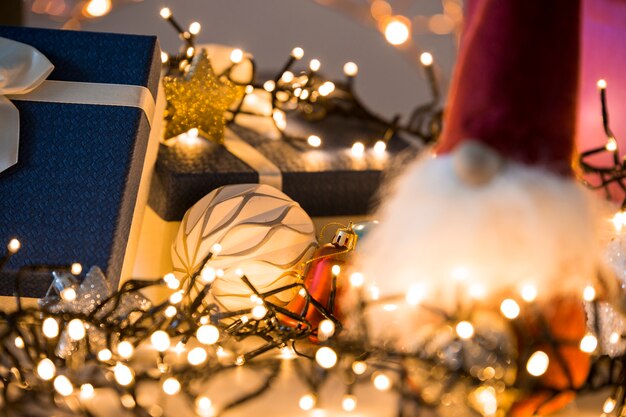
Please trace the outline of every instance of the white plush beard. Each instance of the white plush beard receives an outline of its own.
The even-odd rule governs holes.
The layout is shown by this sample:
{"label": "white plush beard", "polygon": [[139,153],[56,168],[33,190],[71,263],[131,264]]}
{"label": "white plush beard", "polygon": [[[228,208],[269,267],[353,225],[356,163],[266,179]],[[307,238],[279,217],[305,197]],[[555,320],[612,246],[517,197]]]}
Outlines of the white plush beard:
{"label": "white plush beard", "polygon": [[383,203],[376,216],[380,223],[361,243],[358,267],[365,277],[367,285],[377,287],[381,299],[403,298],[409,292],[423,302],[453,312],[457,306],[471,298],[487,302],[495,296],[500,300],[507,294],[519,296],[522,287],[529,284],[537,287],[539,300],[558,294],[575,293],[580,296],[586,285],[595,284],[601,264],[601,236],[608,223],[602,206],[594,196],[573,179],[561,177],[542,169],[508,161],[487,184],[472,186],[462,182],[455,173],[453,155],[428,157],[411,164],[383,195]]}

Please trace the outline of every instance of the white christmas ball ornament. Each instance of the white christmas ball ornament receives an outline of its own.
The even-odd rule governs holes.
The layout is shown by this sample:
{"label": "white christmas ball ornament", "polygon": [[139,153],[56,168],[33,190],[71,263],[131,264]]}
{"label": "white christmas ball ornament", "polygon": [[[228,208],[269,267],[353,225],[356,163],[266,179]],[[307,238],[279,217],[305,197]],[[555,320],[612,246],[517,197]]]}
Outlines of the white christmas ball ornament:
{"label": "white christmas ball ornament", "polygon": [[[243,273],[257,290],[261,293],[287,285],[295,281],[296,276],[287,273],[303,267],[303,262],[309,259],[317,245],[314,226],[311,219],[301,207],[282,192],[268,185],[250,184],[223,186],[211,192],[188,210],[184,217],[172,250],[174,273],[183,283],[205,266],[222,271],[211,284],[210,297],[225,309],[232,311],[251,308],[259,304],[249,298],[253,293],[241,278]],[[298,290],[277,293],[271,301],[282,305],[288,303]],[[205,284],[198,280],[192,298]],[[211,258],[203,265],[204,261],[211,252]]]}

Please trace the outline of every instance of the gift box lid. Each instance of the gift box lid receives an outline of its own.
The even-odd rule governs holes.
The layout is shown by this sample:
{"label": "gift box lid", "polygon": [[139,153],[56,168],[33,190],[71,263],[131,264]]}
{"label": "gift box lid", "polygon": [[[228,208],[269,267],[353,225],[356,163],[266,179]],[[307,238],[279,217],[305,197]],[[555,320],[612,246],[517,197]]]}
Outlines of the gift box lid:
{"label": "gift box lid", "polygon": [[[26,265],[68,265],[77,261],[86,267],[94,265],[100,266],[111,280],[118,279],[122,268],[150,131],[148,116],[140,108],[121,106],[43,102],[11,99],[20,112],[20,138],[18,163],[0,174],[0,243],[16,237],[22,242],[22,249],[10,261],[0,279],[0,296],[13,292],[11,273]],[[0,36],[33,46],[47,57],[55,67],[48,80],[130,85],[145,87],[156,97],[160,71],[160,52],[156,37],[10,27],[0,27]],[[34,297],[41,297],[49,285],[49,275],[21,283],[22,295]]]}
{"label": "gift box lid", "polygon": [[[414,157],[420,148],[411,146],[409,140],[396,134],[388,143],[386,153],[381,156],[375,155],[370,147],[361,158],[351,155],[351,146],[356,140],[372,144],[385,133],[386,127],[377,122],[336,115],[331,115],[320,121],[289,119],[289,127],[299,134],[316,134],[325,139],[323,147],[317,149],[295,141],[274,139],[234,123],[229,126],[230,132],[249,144],[280,169],[282,178],[282,191],[299,203],[310,216],[336,216],[365,214],[370,211],[385,172],[390,167],[402,165],[401,161]],[[197,141],[191,144],[173,139],[161,145],[149,196],[149,205],[165,221],[180,221],[187,209],[204,196],[217,187],[230,184],[259,182],[259,173],[222,146],[208,141]]]}

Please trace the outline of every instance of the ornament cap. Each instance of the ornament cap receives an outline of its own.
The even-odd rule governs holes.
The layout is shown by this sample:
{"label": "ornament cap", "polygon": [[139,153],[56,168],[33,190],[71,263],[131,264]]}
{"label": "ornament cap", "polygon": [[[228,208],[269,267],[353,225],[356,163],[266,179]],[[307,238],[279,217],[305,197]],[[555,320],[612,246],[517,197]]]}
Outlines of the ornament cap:
{"label": "ornament cap", "polygon": [[337,229],[331,241],[332,245],[338,248],[344,248],[350,251],[356,247],[356,243],[358,239],[358,235],[354,232],[353,228],[353,224],[351,221],[346,228],[341,228]]}

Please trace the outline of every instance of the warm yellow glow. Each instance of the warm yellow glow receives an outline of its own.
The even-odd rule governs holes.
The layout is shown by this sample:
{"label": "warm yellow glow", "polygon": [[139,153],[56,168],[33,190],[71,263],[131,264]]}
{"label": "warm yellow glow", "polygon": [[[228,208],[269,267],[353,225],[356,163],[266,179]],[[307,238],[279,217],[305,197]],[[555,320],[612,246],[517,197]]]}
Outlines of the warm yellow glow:
{"label": "warm yellow glow", "polygon": [[169,56],[166,52],[162,51],[161,52],[161,60],[163,64],[167,63],[169,60]]}
{"label": "warm yellow glow", "polygon": [[336,264],[337,265],[333,265],[331,269],[331,273],[336,276],[338,276],[340,274],[341,270],[341,266]]}
{"label": "warm yellow glow", "polygon": [[262,305],[258,305],[254,307],[253,306],[251,313],[254,318],[258,320],[259,320],[263,319],[266,315],[268,311],[266,307]]}
{"label": "warm yellow glow", "polygon": [[355,142],[351,148],[351,152],[354,157],[361,157],[364,155],[365,147],[363,143],[359,142]]}
{"label": "warm yellow glow", "polygon": [[358,73],[358,66],[356,63],[352,62],[348,62],[344,64],[343,69],[344,74],[349,77],[353,77],[357,75]]}
{"label": "warm yellow glow", "polygon": [[19,349],[23,349],[25,345],[24,342],[24,340],[19,336],[17,336],[14,340],[14,342],[15,346]]}
{"label": "warm yellow glow", "polygon": [[169,273],[165,275],[163,279],[169,289],[175,290],[178,289],[180,285],[180,281],[177,279],[173,273]]}
{"label": "warm yellow glow", "polygon": [[410,34],[410,30],[408,24],[404,21],[396,17],[394,17],[388,21],[384,29],[384,34],[386,39],[390,44],[395,45],[400,45],[406,42],[409,38]]}
{"label": "warm yellow glow", "polygon": [[13,254],[17,253],[20,250],[21,246],[21,242],[17,239],[14,238],[10,240],[7,246],[8,251]]}
{"label": "warm yellow glow", "polygon": [[609,340],[611,344],[615,344],[619,342],[621,338],[620,334],[616,332],[612,332],[614,333],[611,333],[610,338]]}
{"label": "warm yellow glow", "polygon": [[86,15],[93,17],[100,17],[105,15],[109,13],[112,7],[111,0],[90,0],[85,9]]}
{"label": "warm yellow glow", "polygon": [[195,52],[195,48],[190,46],[190,47],[187,48],[186,53],[187,57],[191,58],[194,54]]}
{"label": "warm yellow glow", "polygon": [[48,358],[44,358],[38,363],[37,368],[37,373],[40,378],[46,381],[51,380],[55,376],[56,372],[56,368],[53,362]]}
{"label": "warm yellow glow", "polygon": [[300,99],[302,100],[306,100],[309,96],[309,90],[305,90],[307,89],[303,90],[302,90],[299,96]]}
{"label": "warm yellow glow", "polygon": [[49,317],[43,321],[42,328],[42,332],[46,338],[52,339],[53,338],[57,337],[59,333],[59,327],[58,323],[55,318]]}
{"label": "warm yellow glow", "polygon": [[95,395],[94,387],[90,384],[89,383],[81,385],[80,389],[79,398],[83,401],[85,401],[93,399]]}
{"label": "warm yellow glow", "polygon": [[480,283],[475,283],[471,285],[470,285],[468,290],[469,296],[475,299],[483,299],[486,295],[486,286]]}
{"label": "warm yellow glow", "polygon": [[605,89],[607,88],[607,84],[606,80],[602,79],[601,79],[597,81],[597,87],[600,89]]}
{"label": "warm yellow glow", "polygon": [[526,368],[529,374],[533,376],[538,377],[542,375],[547,371],[549,364],[549,357],[545,352],[541,351],[535,351],[530,357],[527,363]]}
{"label": "warm yellow glow", "polygon": [[99,351],[97,357],[98,355],[98,360],[104,362],[108,361],[112,359],[112,353],[108,348],[107,350],[106,348]]}
{"label": "warm yellow glow", "polygon": [[217,255],[218,255],[222,252],[223,248],[221,244],[219,243],[214,243],[211,248],[211,251],[214,256]]}
{"label": "warm yellow glow", "polygon": [[170,296],[169,301],[172,304],[177,304],[181,302],[183,298],[183,292],[181,291],[179,291],[174,293]]}
{"label": "warm yellow glow", "polygon": [[375,154],[379,156],[381,156],[385,154],[386,148],[387,146],[385,142],[381,140],[380,140],[376,142],[373,148]]}
{"label": "warm yellow glow", "polygon": [[607,151],[614,152],[617,150],[617,142],[615,138],[611,137],[610,137],[607,142],[605,146],[605,148]]}
{"label": "warm yellow glow", "polygon": [[54,380],[53,385],[56,391],[63,396],[68,396],[72,394],[74,390],[71,382],[67,377],[63,375],[58,375]]}
{"label": "warm yellow glow", "polygon": [[292,49],[291,54],[292,57],[298,60],[302,58],[304,55],[304,50],[300,47],[296,47]]}
{"label": "warm yellow glow", "polygon": [[418,305],[425,298],[426,294],[426,288],[424,284],[418,283],[419,284],[414,284],[410,286],[407,292],[406,297],[406,302],[410,305]]}
{"label": "warm yellow glow", "polygon": [[391,381],[389,377],[385,374],[383,373],[375,373],[373,376],[373,383],[375,388],[380,391],[385,391],[390,389],[391,387]]}
{"label": "warm yellow glow", "polygon": [[335,330],[335,325],[332,320],[325,319],[320,322],[318,329],[318,336],[323,340],[325,340],[329,338],[334,334]]}
{"label": "warm yellow glow", "polygon": [[114,368],[114,377],[117,383],[123,386],[127,386],[133,383],[134,379],[134,373],[132,369],[122,363],[118,362]]}
{"label": "warm yellow glow", "polygon": [[84,323],[79,319],[73,319],[68,323],[67,327],[67,331],[70,338],[76,341],[82,340],[86,334]]}
{"label": "warm yellow glow", "polygon": [[420,61],[423,66],[430,66],[433,64],[434,60],[432,54],[428,52],[424,52],[420,54]]}
{"label": "warm yellow glow", "polygon": [[196,407],[196,412],[202,417],[213,417],[215,413],[215,410],[213,406],[212,402],[207,396],[201,396],[196,399],[195,403]]}
{"label": "warm yellow glow", "polygon": [[593,286],[586,286],[584,289],[583,293],[583,297],[585,301],[590,302],[594,300],[596,296],[596,292]]}
{"label": "warm yellow glow", "polygon": [[614,398],[610,397],[605,400],[605,401],[602,408],[603,413],[609,414],[613,412],[616,406],[616,401]]}
{"label": "warm yellow glow", "polygon": [[615,229],[617,233],[621,232],[621,231],[626,223],[625,221],[626,219],[625,212],[618,212],[612,217],[611,222],[612,222]]}
{"label": "warm yellow glow", "polygon": [[536,286],[531,284],[527,284],[522,287],[521,292],[521,296],[524,301],[529,302],[533,302],[536,298],[538,294],[538,292]]}
{"label": "warm yellow glow", "polygon": [[299,406],[302,410],[307,411],[311,410],[315,407],[317,400],[316,396],[311,393],[309,393],[302,396],[299,401]]}
{"label": "warm yellow glow", "polygon": [[190,350],[187,356],[187,359],[190,364],[195,366],[199,365],[203,363],[207,360],[207,354],[206,350],[200,347],[197,347]]}
{"label": "warm yellow glow", "polygon": [[514,319],[518,317],[520,313],[520,307],[516,301],[512,299],[504,299],[500,306],[500,309],[502,313],[506,318],[510,319]]}
{"label": "warm yellow glow", "polygon": [[315,147],[319,147],[322,143],[322,141],[320,137],[315,135],[311,135],[307,138],[307,142],[310,146]]}
{"label": "warm yellow glow", "polygon": [[324,97],[330,95],[335,89],[336,88],[334,83],[330,81],[325,81],[318,89],[319,94]]}
{"label": "warm yellow glow", "polygon": [[196,21],[191,23],[188,30],[191,34],[196,35],[201,31],[201,25],[200,23]]}
{"label": "warm yellow glow", "polygon": [[587,334],[581,339],[580,346],[581,351],[588,353],[593,353],[596,349],[598,345],[598,341],[596,337],[592,334]]}
{"label": "warm yellow glow", "polygon": [[366,362],[360,361],[354,361],[351,367],[353,372],[357,375],[361,375],[365,373],[367,369],[367,365]]}
{"label": "warm yellow glow", "polygon": [[177,313],[177,308],[174,306],[170,305],[165,309],[164,314],[166,317],[170,318],[174,317]]}
{"label": "warm yellow glow", "polygon": [[398,306],[395,304],[387,304],[383,305],[383,310],[389,312],[391,312],[397,310]]}
{"label": "warm yellow glow", "polygon": [[498,407],[496,392],[493,387],[482,386],[478,388],[474,391],[474,396],[481,407],[482,414],[486,417],[495,415],[497,411]]}
{"label": "warm yellow glow", "polygon": [[161,330],[157,330],[151,335],[150,339],[151,343],[156,350],[160,352],[164,352],[168,350],[171,344],[170,337],[166,332]]}
{"label": "warm yellow glow", "polygon": [[74,288],[70,287],[68,287],[60,291],[60,295],[63,300],[68,301],[73,301],[77,298],[77,294]]}
{"label": "warm yellow glow", "polygon": [[70,272],[74,275],[79,275],[82,271],[82,265],[79,263],[73,263],[71,266]]}
{"label": "warm yellow glow", "polygon": [[474,328],[472,324],[470,322],[466,321],[462,321],[458,323],[457,324],[455,328],[457,335],[462,339],[467,339],[471,338],[474,334]]}
{"label": "warm yellow glow", "polygon": [[247,85],[245,88],[245,93],[248,94],[252,94],[254,91],[254,86],[250,85]]}
{"label": "warm yellow glow", "polygon": [[160,10],[160,16],[165,19],[167,19],[171,17],[172,13],[170,9],[166,7],[165,7]]}
{"label": "warm yellow glow", "polygon": [[120,401],[125,408],[131,409],[135,407],[136,403],[131,394],[125,394],[120,397]]}
{"label": "warm yellow glow", "polygon": [[163,383],[162,388],[164,392],[168,395],[174,395],[180,392],[181,386],[180,382],[175,378],[171,377],[166,379]]}
{"label": "warm yellow glow", "polygon": [[208,324],[209,325],[204,325],[199,327],[196,332],[196,336],[199,342],[206,345],[211,345],[216,343],[219,339],[220,334],[219,330],[216,326]]}
{"label": "warm yellow glow", "polygon": [[134,347],[130,342],[126,341],[123,341],[118,344],[117,348],[117,352],[119,356],[125,359],[128,359],[132,357],[134,353]]}
{"label": "warm yellow glow", "polygon": [[316,361],[321,368],[329,369],[335,366],[337,362],[338,358],[337,354],[332,348],[328,347],[323,347],[318,349],[315,356]]}
{"label": "warm yellow glow", "polygon": [[294,74],[290,71],[286,71],[282,74],[281,79],[281,81],[285,83],[289,83],[293,81],[294,79]]}
{"label": "warm yellow glow", "polygon": [[272,115],[272,116],[277,128],[281,130],[285,130],[287,126],[287,122],[285,114],[282,110],[278,109],[274,109]]}
{"label": "warm yellow glow", "polygon": [[242,366],[245,362],[245,357],[243,355],[238,355],[235,361],[235,364],[238,366]]}
{"label": "warm yellow glow", "polygon": [[318,72],[321,67],[321,62],[317,59],[313,59],[309,62],[309,66],[310,70],[316,72],[317,70]]}
{"label": "warm yellow glow", "polygon": [[365,279],[362,273],[358,272],[355,272],[351,274],[349,279],[350,281],[351,286],[356,287],[361,287],[364,283]]}
{"label": "warm yellow glow", "polygon": [[342,399],[342,409],[347,412],[351,412],[355,410],[357,405],[357,400],[356,396],[352,395],[344,395]]}
{"label": "warm yellow glow", "polygon": [[235,49],[231,52],[230,57],[230,59],[232,63],[236,64],[240,63],[243,59],[243,51],[240,49]]}
{"label": "warm yellow glow", "polygon": [[283,346],[280,350],[280,355],[282,359],[293,359],[297,357],[297,355],[293,348],[289,346]]}

